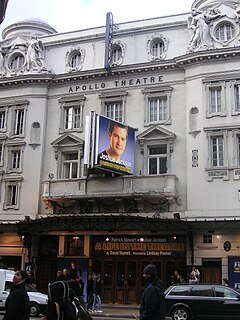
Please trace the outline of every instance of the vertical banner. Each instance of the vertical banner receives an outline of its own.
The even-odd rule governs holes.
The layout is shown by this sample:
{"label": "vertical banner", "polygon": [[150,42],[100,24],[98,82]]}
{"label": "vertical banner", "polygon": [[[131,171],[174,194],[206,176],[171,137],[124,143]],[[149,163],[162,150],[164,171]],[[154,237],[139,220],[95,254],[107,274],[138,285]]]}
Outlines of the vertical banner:
{"label": "vertical banner", "polygon": [[229,257],[228,260],[228,262],[229,278],[230,286],[233,288],[237,290],[240,290],[240,256],[233,256],[235,257]]}
{"label": "vertical banner", "polygon": [[112,60],[112,46],[113,28],[113,16],[111,12],[108,12],[106,16],[106,23],[105,42],[105,55],[104,68],[107,70],[108,74],[111,74]]}

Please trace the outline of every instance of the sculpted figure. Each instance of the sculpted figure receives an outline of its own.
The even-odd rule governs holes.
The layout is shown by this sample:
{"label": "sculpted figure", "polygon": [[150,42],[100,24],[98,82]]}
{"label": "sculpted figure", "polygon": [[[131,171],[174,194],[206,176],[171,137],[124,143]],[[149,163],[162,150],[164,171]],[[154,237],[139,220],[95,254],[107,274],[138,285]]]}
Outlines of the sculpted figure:
{"label": "sculpted figure", "polygon": [[30,70],[43,71],[49,71],[49,68],[44,60],[42,56],[42,53],[44,49],[43,45],[41,41],[37,39],[37,36],[31,34],[30,37],[27,50],[26,57],[26,68],[29,72]]}
{"label": "sculpted figure", "polygon": [[195,51],[197,49],[207,49],[211,47],[212,45],[212,39],[210,35],[210,24],[212,20],[220,16],[219,12],[215,9],[213,9],[208,12],[204,13],[196,10],[196,8],[193,8],[192,11],[191,16],[189,19],[189,23],[188,27],[190,31],[192,34],[189,46],[189,52]]}
{"label": "sculpted figure", "polygon": [[0,49],[0,76],[3,77],[5,76],[6,70],[4,64],[4,57],[1,46]]}

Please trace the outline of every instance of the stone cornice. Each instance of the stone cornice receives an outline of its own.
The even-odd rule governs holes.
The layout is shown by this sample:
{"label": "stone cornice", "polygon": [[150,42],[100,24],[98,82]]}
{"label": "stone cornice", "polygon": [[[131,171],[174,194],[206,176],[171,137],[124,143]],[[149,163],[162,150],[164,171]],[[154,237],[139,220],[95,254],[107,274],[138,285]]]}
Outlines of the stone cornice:
{"label": "stone cornice", "polygon": [[184,68],[191,65],[196,64],[215,61],[224,60],[228,59],[239,58],[240,54],[240,47],[232,47],[230,48],[225,48],[208,50],[193,52],[195,53],[191,53],[181,56],[177,57],[174,59],[176,63],[178,66],[182,66]]}

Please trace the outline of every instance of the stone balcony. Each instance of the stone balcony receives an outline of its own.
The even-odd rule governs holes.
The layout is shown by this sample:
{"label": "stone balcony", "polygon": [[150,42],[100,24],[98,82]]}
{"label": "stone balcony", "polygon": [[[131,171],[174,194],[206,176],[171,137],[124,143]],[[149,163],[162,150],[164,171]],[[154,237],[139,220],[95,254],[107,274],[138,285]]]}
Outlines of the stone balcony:
{"label": "stone balcony", "polygon": [[166,174],[159,176],[149,176],[139,177],[133,176],[94,178],[85,178],[69,180],[54,180],[56,179],[48,180],[43,182],[43,199],[74,199],[85,198],[89,199],[94,198],[129,197],[146,196],[152,197],[161,195],[166,196],[168,195],[177,198],[176,181],[177,179],[175,175]]}

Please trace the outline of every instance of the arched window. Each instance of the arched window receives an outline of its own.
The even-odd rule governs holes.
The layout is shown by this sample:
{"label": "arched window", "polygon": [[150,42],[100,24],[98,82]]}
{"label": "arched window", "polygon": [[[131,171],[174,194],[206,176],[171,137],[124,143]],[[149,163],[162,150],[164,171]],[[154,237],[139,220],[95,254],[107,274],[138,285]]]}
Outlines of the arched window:
{"label": "arched window", "polygon": [[113,44],[112,57],[112,62],[116,64],[119,62],[122,57],[122,47],[121,49],[120,45],[115,44],[114,46]]}
{"label": "arched window", "polygon": [[17,70],[21,69],[21,68],[24,64],[24,56],[22,54],[18,54],[14,56],[10,61],[9,65],[9,69],[14,71]]}
{"label": "arched window", "polygon": [[215,31],[215,35],[217,40],[224,42],[227,42],[234,38],[235,34],[235,29],[233,25],[229,23],[225,23],[227,24],[222,24],[217,27]]}
{"label": "arched window", "polygon": [[80,52],[75,51],[70,58],[69,64],[71,68],[78,68],[81,62],[81,56]]}
{"label": "arched window", "polygon": [[160,57],[163,53],[165,49],[165,46],[163,41],[159,39],[158,39],[154,41],[151,48],[151,53],[154,58],[156,58]]}

